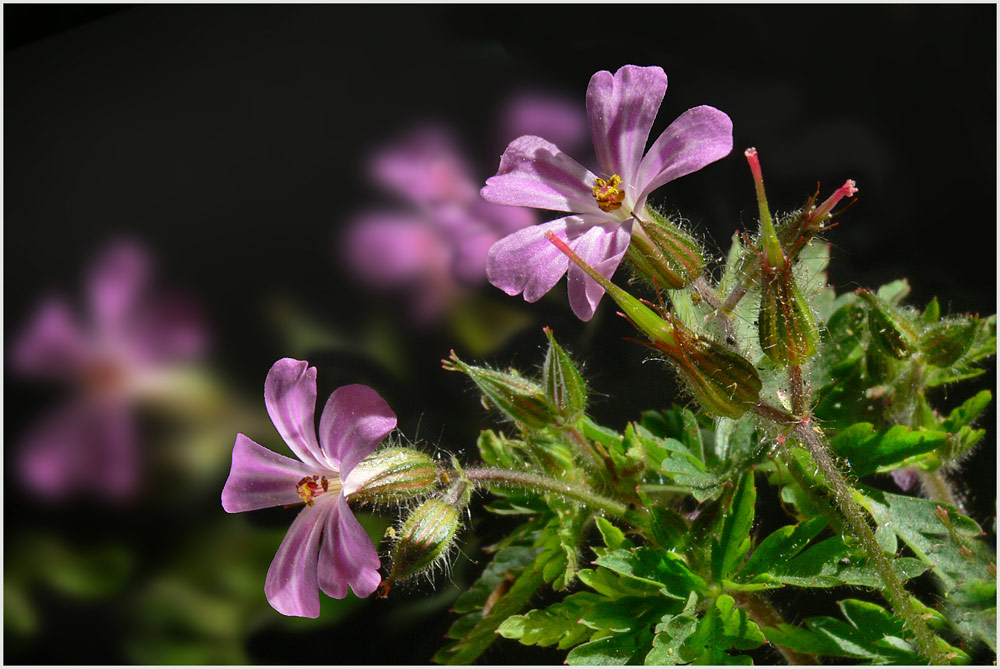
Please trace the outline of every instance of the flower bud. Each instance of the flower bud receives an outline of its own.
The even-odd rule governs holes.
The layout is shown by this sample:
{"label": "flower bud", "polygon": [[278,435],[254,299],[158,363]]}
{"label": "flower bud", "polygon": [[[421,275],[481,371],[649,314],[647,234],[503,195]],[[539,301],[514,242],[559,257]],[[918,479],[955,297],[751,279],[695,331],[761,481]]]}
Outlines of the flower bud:
{"label": "flower bud", "polygon": [[816,352],[819,340],[819,332],[811,310],[796,284],[790,264],[779,268],[769,267],[766,261],[762,263],[762,279],[758,323],[758,335],[762,350],[775,364],[782,366],[787,364],[800,365]]}
{"label": "flower bud", "polygon": [[543,429],[555,419],[556,415],[545,393],[540,385],[518,375],[469,365],[459,359],[453,349],[449,360],[442,360],[443,368],[450,371],[458,371],[466,374],[472,379],[488,401],[510,418],[530,429]]}
{"label": "flower bud", "polygon": [[712,341],[687,330],[681,323],[675,320],[675,330],[676,348],[665,346],[655,346],[666,354],[683,374],[696,398],[711,412],[731,418],[737,419],[758,402],[762,384],[756,368],[742,356]]}
{"label": "flower bud", "polygon": [[543,388],[550,404],[565,423],[573,424],[581,416],[585,408],[587,397],[587,390],[585,382],[578,368],[562,348],[556,341],[551,328],[547,327],[543,329],[549,341],[549,346],[543,366]]}
{"label": "flower bud", "polygon": [[396,534],[396,541],[392,549],[392,566],[387,581],[391,583],[413,577],[429,571],[440,560],[446,559],[460,525],[460,508],[440,497],[432,497],[424,502],[413,511]]}
{"label": "flower bud", "polygon": [[650,339],[649,346],[662,352],[675,364],[686,379],[694,395],[710,411],[732,418],[739,418],[757,402],[762,385],[756,368],[742,356],[689,330],[675,318],[665,319],[650,307],[617,286],[599,274],[558,238],[550,233],[545,237],[603,287],[622,310],[622,315]]}
{"label": "flower bud", "polygon": [[918,334],[914,325],[902,312],[892,305],[865,289],[859,289],[855,292],[869,305],[868,320],[870,333],[873,341],[878,348],[897,359],[907,358],[916,347],[918,339]]}
{"label": "flower bud", "polygon": [[686,287],[698,278],[704,269],[704,260],[700,249],[694,239],[662,215],[651,208],[647,206],[645,220],[636,219],[637,225],[633,226],[632,237],[626,256],[639,273],[657,287],[676,290]]}
{"label": "flower bud", "polygon": [[396,502],[423,496],[432,492],[436,489],[438,478],[438,471],[434,460],[423,452],[403,447],[393,447],[378,451],[359,463],[355,469],[352,477],[360,475],[364,477],[363,483],[351,494],[351,498],[359,501]]}
{"label": "flower bud", "polygon": [[939,367],[949,367],[959,360],[969,349],[975,339],[980,323],[980,319],[976,317],[971,318],[953,319],[940,322],[928,328],[921,336],[919,342],[919,348],[930,364]]}

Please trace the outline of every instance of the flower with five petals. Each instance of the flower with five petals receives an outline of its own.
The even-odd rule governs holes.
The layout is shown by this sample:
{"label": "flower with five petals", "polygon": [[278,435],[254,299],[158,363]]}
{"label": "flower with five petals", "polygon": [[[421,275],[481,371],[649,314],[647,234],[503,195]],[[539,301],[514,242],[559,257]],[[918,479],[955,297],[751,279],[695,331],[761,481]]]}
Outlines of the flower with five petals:
{"label": "flower with five petals", "polygon": [[520,230],[494,244],[487,257],[487,275],[491,283],[510,295],[523,294],[526,301],[536,302],[568,272],[569,302],[575,314],[582,320],[590,320],[605,290],[545,238],[551,232],[607,279],[614,273],[628,249],[634,223],[644,217],[646,200],[653,190],[672,180],[698,170],[730,153],[732,146],[732,122],[726,114],[710,106],[698,106],[683,113],[661,134],[644,155],[645,144],[668,83],[662,68],[625,65],[614,74],[603,70],[592,75],[587,94],[587,110],[600,177],[562,152],[557,146],[537,136],[523,136],[510,143],[501,159],[497,175],[488,179],[480,194],[489,202],[567,212],[571,215]]}
{"label": "flower with five petals", "polygon": [[372,473],[358,466],[396,426],[396,415],[373,389],[362,385],[343,386],[330,395],[322,413],[317,439],[314,417],[317,396],[316,369],[306,362],[285,357],[272,366],[265,383],[265,403],[274,426],[299,460],[278,455],[239,433],[234,446],[231,471],[222,494],[222,508],[231,513],[278,506],[304,505],[281,544],[267,574],[264,591],[269,602],[280,614],[317,618],[320,612],[319,589],[335,599],[345,598],[349,586],[359,598],[372,594],[380,583],[380,561],[372,541],[348,507],[347,499]]}

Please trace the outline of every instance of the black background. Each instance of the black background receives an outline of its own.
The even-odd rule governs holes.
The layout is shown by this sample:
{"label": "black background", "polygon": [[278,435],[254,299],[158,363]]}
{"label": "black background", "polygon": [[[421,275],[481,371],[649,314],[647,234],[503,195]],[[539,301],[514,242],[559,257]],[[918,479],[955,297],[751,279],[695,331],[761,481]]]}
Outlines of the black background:
{"label": "black background", "polygon": [[[371,196],[359,166],[371,147],[423,117],[442,118],[458,128],[483,177],[493,172],[504,141],[488,135],[505,94],[524,84],[546,86],[582,99],[591,73],[625,64],[662,65],[671,81],[653,135],[688,107],[706,103],[726,111],[735,122],[733,155],[657,192],[724,249],[732,232],[752,224],[757,211],[742,148],[759,148],[772,209],[792,209],[821,183],[826,194],[851,177],[860,187],[859,200],[834,232],[830,281],[841,291],[909,277],[915,306],[939,296],[944,313],[996,311],[996,7],[992,5],[690,6],[599,4],[576,6],[98,6],[5,5],[4,337],[25,321],[40,293],[72,284],[87,260],[110,235],[127,231],[152,245],[165,280],[199,295],[215,333],[214,363],[255,394],[271,362],[284,355],[281,339],[264,323],[263,304],[273,294],[291,294],[349,330],[368,306],[336,259],[335,230]],[[379,388],[397,411],[403,432],[434,435],[459,450],[490,422],[458,376],[441,373],[438,361],[452,345],[435,332],[420,332],[411,343],[419,384],[391,383],[361,362],[336,358],[309,360],[321,366],[321,393],[344,382],[365,382]],[[587,363],[592,384],[604,394],[592,409],[598,419],[617,426],[670,397],[670,382],[656,365],[639,365],[644,353],[618,345],[629,330],[604,307],[592,327],[573,320],[564,304],[549,302],[556,334]],[[405,630],[380,622],[385,602],[370,602],[358,618],[315,639],[264,636],[251,641],[250,655],[259,662],[422,663],[436,650],[452,617],[445,613]],[[42,644],[13,662],[115,662],[114,631],[99,614],[46,631],[59,644]],[[969,469],[971,513],[991,526],[996,487],[993,409],[986,442]],[[15,434],[38,409],[5,374],[5,439]],[[542,337],[533,329],[496,354],[497,363],[537,364]],[[559,656],[508,644],[487,656],[488,662],[561,661]],[[7,529],[25,522],[31,504],[8,485],[5,492]],[[93,657],[61,653],[67,647],[91,647]],[[635,389],[650,399],[636,406]],[[992,370],[980,387],[995,386]]]}

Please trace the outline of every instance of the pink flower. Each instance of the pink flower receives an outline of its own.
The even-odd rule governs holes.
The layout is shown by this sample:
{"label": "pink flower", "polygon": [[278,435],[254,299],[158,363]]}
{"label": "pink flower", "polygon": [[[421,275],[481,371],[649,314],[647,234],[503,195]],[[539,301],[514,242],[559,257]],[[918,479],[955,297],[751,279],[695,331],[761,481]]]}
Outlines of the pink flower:
{"label": "pink flower", "polygon": [[64,298],[56,296],[43,301],[29,324],[12,345],[11,365],[25,377],[61,382],[74,388],[72,399],[32,428],[21,448],[19,468],[24,482],[33,492],[54,500],[82,491],[121,500],[135,492],[139,482],[140,458],[134,424],[135,409],[171,391],[171,373],[183,362],[197,356],[205,346],[205,332],[189,303],[175,297],[148,297],[151,262],[145,251],[134,243],[122,241],[109,246],[91,267],[86,281],[90,318],[79,322]]}
{"label": "pink flower", "polygon": [[265,383],[265,403],[273,424],[298,460],[278,455],[240,434],[235,439],[231,471],[222,493],[222,507],[229,513],[272,507],[305,504],[291,526],[268,570],[264,590],[269,603],[283,615],[317,618],[320,612],[319,588],[332,598],[345,598],[349,586],[359,598],[368,596],[380,585],[379,560],[374,545],[349,508],[346,498],[369,477],[356,468],[396,426],[396,416],[377,392],[363,385],[343,386],[330,395],[322,413],[317,439],[314,416],[317,396],[316,369],[305,362],[285,357],[272,366]]}
{"label": "pink flower", "polygon": [[438,318],[454,300],[485,278],[485,260],[488,249],[498,240],[513,232],[537,222],[534,213],[527,209],[495,206],[482,201],[478,196],[477,181],[446,131],[437,127],[422,127],[377,154],[372,161],[372,177],[378,183],[401,198],[407,206],[391,210],[370,212],[358,217],[349,228],[344,243],[346,260],[355,275],[377,290],[403,289],[410,294],[412,312],[418,320],[428,322]]}
{"label": "pink flower", "polygon": [[645,144],[668,83],[662,68],[626,65],[613,74],[604,70],[592,76],[587,93],[587,109],[600,177],[562,152],[555,144],[536,136],[523,136],[510,143],[501,159],[497,175],[488,179],[480,194],[489,202],[567,212],[572,215],[520,230],[496,243],[489,251],[485,268],[491,283],[510,295],[522,294],[527,302],[535,302],[552,288],[568,270],[569,305],[580,319],[589,320],[605,290],[546,239],[546,233],[552,232],[606,278],[612,277],[630,244],[632,224],[645,218],[645,202],[654,189],[681,176],[694,172],[730,153],[732,146],[732,122],[725,113],[705,105],[686,111],[665,130],[644,155]]}

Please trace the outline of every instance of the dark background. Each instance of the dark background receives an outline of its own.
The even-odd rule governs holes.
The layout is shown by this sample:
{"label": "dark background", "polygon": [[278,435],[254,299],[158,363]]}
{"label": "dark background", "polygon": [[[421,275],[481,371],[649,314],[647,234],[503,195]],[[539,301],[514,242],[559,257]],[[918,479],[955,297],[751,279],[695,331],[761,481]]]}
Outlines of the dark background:
{"label": "dark background", "polygon": [[[663,66],[671,82],[652,136],[688,107],[706,103],[726,111],[734,121],[734,154],[657,192],[724,250],[731,234],[755,221],[756,207],[742,148],[759,148],[772,209],[791,210],[821,183],[824,195],[852,177],[860,188],[859,199],[834,232],[830,279],[840,292],[908,276],[914,306],[938,295],[944,313],[996,311],[996,7],[992,5],[697,6],[592,4],[580,6],[113,6],[5,5],[4,317],[7,340],[46,289],[71,286],[102,241],[125,231],[150,243],[166,281],[198,295],[215,333],[212,362],[251,396],[257,396],[270,363],[287,354],[265,306],[276,295],[291,296],[346,332],[359,332],[366,313],[383,305],[358,289],[338,261],[336,229],[373,196],[360,167],[371,147],[427,116],[455,125],[484,178],[493,172],[506,138],[490,137],[498,106],[513,88],[532,83],[583,99],[591,73],[628,64]],[[492,424],[460,376],[442,373],[438,362],[454,344],[435,330],[420,330],[409,337],[410,380],[391,378],[376,366],[346,355],[317,354],[321,395],[344,383],[363,382],[378,388],[400,416],[400,428],[456,451],[470,448],[478,430]],[[405,625],[385,612],[432,593],[425,585],[388,602],[368,601],[355,617],[320,634],[265,632],[250,637],[248,655],[256,662],[423,663],[439,645],[452,617],[443,609]],[[574,321],[561,296],[537,307],[565,344],[587,362],[596,418],[616,427],[672,397],[670,378],[657,365],[641,365],[643,350],[618,344],[629,331],[605,305],[590,326]],[[119,662],[114,612],[55,617],[37,642],[8,651],[7,662]],[[986,526],[995,514],[995,413],[990,409],[987,439],[969,469],[970,513]],[[36,514],[32,501],[10,484],[5,489],[5,534],[30,523],[73,524],[100,516],[100,507]],[[125,513],[106,518],[136,532],[152,555],[200,514],[222,514],[215,497],[206,496],[154,531]],[[6,440],[37,414],[36,396],[5,375]],[[489,360],[530,369],[541,360],[542,333],[531,327]],[[560,656],[501,642],[486,658],[489,662],[561,661]],[[978,387],[995,386],[992,370]]]}

